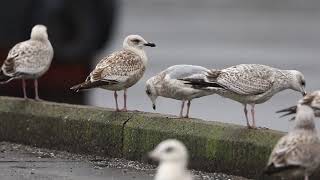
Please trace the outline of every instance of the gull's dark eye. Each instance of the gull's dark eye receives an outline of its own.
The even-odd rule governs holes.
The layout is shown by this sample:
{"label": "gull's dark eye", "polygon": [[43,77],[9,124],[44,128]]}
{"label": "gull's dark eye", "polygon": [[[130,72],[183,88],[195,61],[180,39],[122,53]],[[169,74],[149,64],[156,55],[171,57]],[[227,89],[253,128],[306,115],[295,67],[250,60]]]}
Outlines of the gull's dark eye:
{"label": "gull's dark eye", "polygon": [[146,94],[149,95],[151,95],[151,91],[150,90],[146,90]]}
{"label": "gull's dark eye", "polygon": [[302,86],[306,86],[306,82],[303,80],[302,79],[301,84]]}
{"label": "gull's dark eye", "polygon": [[140,41],[139,39],[132,39],[131,41],[134,43],[138,44]]}
{"label": "gull's dark eye", "polygon": [[165,149],[165,152],[168,153],[172,152],[174,149],[173,147],[169,147]]}

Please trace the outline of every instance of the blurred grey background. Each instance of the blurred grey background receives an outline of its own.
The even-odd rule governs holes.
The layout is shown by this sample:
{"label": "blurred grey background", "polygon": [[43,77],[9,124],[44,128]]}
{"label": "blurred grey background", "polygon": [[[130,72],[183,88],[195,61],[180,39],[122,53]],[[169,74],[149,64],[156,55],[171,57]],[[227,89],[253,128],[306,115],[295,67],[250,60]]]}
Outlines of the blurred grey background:
{"label": "blurred grey background", "polygon": [[[148,111],[153,112],[151,104],[144,91],[144,84],[147,79],[169,66],[177,64],[193,64],[205,66],[209,68],[222,68],[241,63],[260,63],[284,69],[296,69],[301,71],[305,74],[307,82],[307,90],[312,91],[320,88],[319,84],[320,30],[320,1],[315,0],[190,0],[123,0],[120,7],[117,25],[110,44],[98,57],[105,55],[121,47],[123,39],[127,34],[141,34],[146,40],[157,43],[157,47],[146,49],[149,59],[148,68],[143,79],[128,90],[128,105],[130,110]],[[236,102],[215,95],[193,100],[191,108],[191,117],[202,118],[206,120],[211,120],[245,125],[245,119],[243,113],[243,106]],[[290,128],[288,118],[279,119],[279,115],[275,111],[293,104],[302,96],[298,92],[287,90],[276,95],[269,101],[256,107],[256,119],[259,126],[286,131]],[[108,107],[114,107],[113,93],[103,90],[97,89],[88,92],[88,103],[94,105]],[[159,98],[156,113],[179,114],[180,102],[175,100]]]}

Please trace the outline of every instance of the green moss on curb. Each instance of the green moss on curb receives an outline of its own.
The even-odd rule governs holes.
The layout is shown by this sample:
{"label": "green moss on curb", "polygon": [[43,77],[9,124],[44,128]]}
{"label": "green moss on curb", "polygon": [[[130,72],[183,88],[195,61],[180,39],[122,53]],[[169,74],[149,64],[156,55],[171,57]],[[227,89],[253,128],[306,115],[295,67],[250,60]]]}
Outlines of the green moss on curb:
{"label": "green moss on curb", "polygon": [[161,116],[153,116],[140,114],[136,114],[126,125],[124,131],[124,147],[123,151],[124,157],[129,159],[145,161],[145,154],[154,148],[161,141],[168,138],[175,138],[184,142],[190,151],[191,157],[191,161],[190,165],[192,168],[199,169],[211,172],[221,172],[248,177],[255,178],[259,177],[265,165],[272,148],[277,141],[283,134],[279,132],[268,130],[250,130],[241,126],[191,119],[187,120],[183,119],[168,118]]}
{"label": "green moss on curb", "polygon": [[0,106],[0,140],[5,141],[9,141],[23,143],[43,147],[65,150],[73,152],[90,153],[115,157],[120,157],[122,153],[122,135],[123,123],[128,119],[130,115],[126,113],[121,114],[121,119],[117,113],[103,109],[89,107],[43,102],[38,102],[31,100],[25,101],[20,99],[14,98],[1,97]]}
{"label": "green moss on curb", "polygon": [[63,104],[47,102],[39,102],[31,100],[25,100],[18,98],[0,97],[0,141],[9,141],[56,149],[65,150],[78,153],[87,153],[107,156],[112,157],[122,157],[133,160],[147,161],[146,154],[150,151],[160,142],[168,138],[175,138],[184,142],[189,149],[191,162],[190,167],[197,169],[212,172],[221,172],[253,178],[261,180],[266,178],[260,176],[272,148],[277,141],[283,134],[279,132],[270,130],[249,130],[245,127],[241,126],[222,123],[204,121],[196,119],[179,119],[157,114],[139,112],[119,113],[113,112],[113,110],[93,107]]}

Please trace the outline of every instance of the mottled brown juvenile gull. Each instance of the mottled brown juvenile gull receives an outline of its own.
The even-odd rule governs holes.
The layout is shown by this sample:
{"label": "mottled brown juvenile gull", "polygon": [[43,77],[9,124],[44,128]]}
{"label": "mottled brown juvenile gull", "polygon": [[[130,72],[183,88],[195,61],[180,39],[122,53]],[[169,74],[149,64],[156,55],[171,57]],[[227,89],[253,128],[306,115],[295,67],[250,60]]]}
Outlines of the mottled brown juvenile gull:
{"label": "mottled brown juvenile gull", "polygon": [[283,177],[306,177],[303,179],[307,180],[310,175],[319,167],[320,163],[320,140],[317,133],[314,121],[314,114],[313,110],[309,106],[303,105],[298,105],[297,111],[297,115],[295,119],[295,126],[293,130],[286,135],[280,139],[274,148],[271,154],[266,168],[264,173],[271,175],[277,175]]}
{"label": "mottled brown juvenile gull", "polygon": [[[320,117],[320,90],[309,93],[300,100],[299,99],[298,105],[306,105],[312,108],[314,111],[316,117]],[[276,112],[279,113],[287,113],[283,115],[281,117],[293,114],[295,114],[297,109],[297,105],[284,109]]]}
{"label": "mottled brown juvenile gull", "polygon": [[148,59],[145,51],[144,50],[144,46],[155,47],[155,44],[148,42],[138,35],[130,35],[125,38],[123,45],[123,50],[117,51],[104,58],[98,63],[94,69],[83,83],[71,87],[72,90],[78,91],[84,89],[97,88],[97,87],[105,89],[114,91],[114,95],[116,106],[116,111],[119,111],[117,97],[117,91],[124,90],[124,106],[123,111],[127,111],[127,89],[134,85],[140,80],[143,75],[145,71]]}
{"label": "mottled brown juvenile gull", "polygon": [[52,46],[48,38],[47,30],[46,26],[42,25],[36,25],[32,28],[30,40],[24,41],[17,44],[9,51],[8,55],[1,68],[0,77],[1,84],[7,83],[15,79],[21,79],[22,83],[24,98],[27,99],[26,88],[26,79],[34,79],[35,95],[35,99],[39,101],[38,88],[38,83],[37,79],[43,75],[49,68],[54,54]]}
{"label": "mottled brown juvenile gull", "polygon": [[193,179],[192,174],[188,171],[187,167],[188,163],[188,154],[187,149],[184,145],[184,144],[177,140],[173,139],[169,139],[162,142],[158,145],[157,145],[155,149],[149,153],[149,156],[153,159],[159,161],[159,165],[154,179],[157,180],[191,180]]}
{"label": "mottled brown juvenile gull", "polygon": [[190,65],[175,65],[168,68],[156,75],[147,80],[146,85],[146,93],[152,102],[153,108],[155,111],[156,107],[156,100],[158,96],[180,100],[182,101],[180,113],[180,117],[183,117],[183,112],[185,101],[187,101],[187,111],[185,117],[188,118],[189,116],[189,112],[192,99],[201,97],[209,95],[214,93],[213,91],[202,89],[195,89],[190,85],[183,83],[186,81],[179,80],[185,78],[205,78],[205,72],[209,72],[209,69],[200,66]]}
{"label": "mottled brown juvenile gull", "polygon": [[[255,104],[260,104],[265,102],[271,98],[275,94],[286,89],[291,89],[300,92],[305,96],[305,80],[303,75],[301,72],[294,70],[282,70],[264,65],[256,64],[242,64],[219,70],[211,70],[205,78],[194,79],[196,78],[189,79],[187,78],[184,80],[190,81],[186,84],[192,84],[194,88],[198,88],[203,89],[203,88],[210,89],[221,96],[226,97],[241,103],[244,105],[244,111],[248,128],[256,128],[255,117],[255,112],[254,110]],[[252,106],[251,111],[253,124],[251,126],[249,122],[246,107],[248,103]]]}

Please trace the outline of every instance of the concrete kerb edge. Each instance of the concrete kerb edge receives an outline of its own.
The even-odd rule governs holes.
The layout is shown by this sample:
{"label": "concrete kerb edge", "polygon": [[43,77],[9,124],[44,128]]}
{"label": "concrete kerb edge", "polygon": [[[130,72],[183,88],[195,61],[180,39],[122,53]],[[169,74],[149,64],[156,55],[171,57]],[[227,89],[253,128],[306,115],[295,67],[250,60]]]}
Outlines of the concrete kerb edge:
{"label": "concrete kerb edge", "polygon": [[[63,141],[65,146],[58,147],[58,149],[72,151],[78,153],[86,153],[104,155],[111,157],[123,157],[132,160],[146,161],[145,154],[161,141],[167,138],[174,138],[182,140],[186,144],[189,149],[191,162],[191,167],[199,170],[212,171],[216,171],[249,177],[256,177],[260,174],[261,168],[275,143],[284,133],[270,130],[249,130],[242,126],[215,122],[211,122],[195,119],[178,119],[171,116],[150,113],[140,112],[117,113],[110,109],[46,102],[25,101],[19,98],[0,97],[0,115],[11,112],[12,118],[17,120],[20,124],[12,124],[3,117],[0,118],[4,122],[9,123],[7,128],[13,128],[18,125],[25,126],[31,126],[19,117],[26,118],[29,114],[31,119],[34,118],[34,122],[42,128],[48,128],[47,123],[54,126],[58,123],[56,130],[52,130],[51,135],[54,137],[59,137],[58,141]],[[79,128],[80,135],[73,131],[77,138],[84,138],[77,141],[84,144],[80,146],[71,144],[74,137],[70,136],[68,141],[64,141],[63,133],[70,133],[66,131],[62,131],[63,136],[54,133],[62,133],[59,130],[59,125],[64,126],[63,118],[62,114],[54,114],[57,112],[47,112],[47,108],[51,110],[58,109],[60,113],[71,112],[70,118],[75,122],[68,127],[75,128]],[[19,137],[15,142],[34,145],[30,142],[37,142],[36,145],[43,147],[50,147],[52,142],[46,142],[42,144],[43,140],[39,139],[31,141],[26,138]],[[36,117],[34,113],[46,114],[45,118],[56,122],[40,123],[41,117]],[[255,151],[260,151],[253,153],[255,160],[249,160],[248,154],[245,148],[251,148]],[[38,134],[33,134],[23,129],[21,133],[26,133],[26,136],[33,137]],[[15,140],[14,134],[12,137],[0,137],[0,140]],[[0,129],[0,135],[7,131],[1,122]],[[246,172],[245,168],[237,168],[237,166],[244,166],[246,165],[252,169]],[[235,161],[231,160],[229,156],[236,157],[238,152],[238,159]],[[103,148],[110,148],[113,152],[108,152]],[[35,110],[31,108],[36,108],[35,112],[29,113],[28,110]],[[221,166],[217,166],[218,161],[226,163],[220,163]],[[16,113],[15,108],[22,108]],[[87,131],[82,125],[91,129]],[[85,119],[92,117],[91,121]],[[235,152],[236,147],[241,147]],[[104,123],[109,127],[103,127]],[[83,137],[81,133],[87,133]],[[83,117],[76,119],[82,115]],[[109,133],[116,133],[112,135]],[[114,137],[107,137],[110,135]],[[111,140],[112,142],[105,141]]]}

